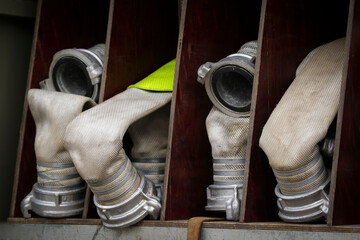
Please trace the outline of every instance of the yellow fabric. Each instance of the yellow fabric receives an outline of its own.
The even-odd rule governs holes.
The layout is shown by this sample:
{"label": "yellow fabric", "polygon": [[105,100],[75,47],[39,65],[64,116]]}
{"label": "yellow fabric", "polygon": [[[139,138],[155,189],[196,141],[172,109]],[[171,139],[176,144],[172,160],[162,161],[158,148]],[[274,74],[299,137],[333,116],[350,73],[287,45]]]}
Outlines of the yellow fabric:
{"label": "yellow fabric", "polygon": [[167,63],[146,77],[142,80],[134,84],[129,86],[128,89],[131,88],[137,88],[146,90],[157,91],[172,91],[173,89],[173,84],[175,71],[175,67],[176,59],[173,59],[173,60]]}

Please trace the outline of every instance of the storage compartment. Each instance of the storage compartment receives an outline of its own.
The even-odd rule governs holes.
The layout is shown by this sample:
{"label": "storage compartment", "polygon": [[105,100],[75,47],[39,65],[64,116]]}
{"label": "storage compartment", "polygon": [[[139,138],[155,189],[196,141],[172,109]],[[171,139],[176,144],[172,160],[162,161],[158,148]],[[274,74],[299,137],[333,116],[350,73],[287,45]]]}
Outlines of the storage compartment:
{"label": "storage compartment", "polygon": [[[155,3],[141,0],[137,1],[122,1],[118,0],[106,1],[53,1],[43,0],[38,3],[38,14],[35,29],[31,63],[29,72],[28,89],[39,88],[39,82],[48,77],[50,64],[55,53],[61,50],[69,48],[89,48],[98,43],[106,43],[103,74],[100,90],[99,103],[123,91],[131,84],[135,83],[148,75],[164,64],[176,57],[179,24],[178,19],[178,3],[174,1],[159,1]],[[35,126],[33,119],[26,103],[24,109],[15,175],[12,204],[10,218],[21,218],[20,202],[31,190],[32,186],[36,181],[37,174],[36,169],[36,159],[34,150]],[[83,216],[77,216],[84,219],[98,218],[90,190],[88,188],[86,196]],[[130,138],[125,138],[124,143],[126,152],[130,152],[132,144]]]}
{"label": "storage compartment", "polygon": [[282,2],[274,0],[268,0],[263,3],[262,9],[258,49],[257,74],[254,85],[252,105],[252,113],[250,126],[252,130],[247,153],[247,173],[245,177],[245,188],[240,221],[248,222],[271,221],[279,221],[274,190],[276,182],[273,172],[266,156],[259,146],[259,141],[263,128],[271,113],[295,77],[295,72],[299,64],[310,51],[319,46],[346,35],[349,1],[336,1],[332,2],[322,1],[313,2],[313,1]]}
{"label": "storage compartment", "polygon": [[[98,1],[94,0],[88,1],[83,0],[75,1],[42,1],[40,0],[38,4],[38,10],[33,42],[33,46],[29,71],[27,90],[31,88],[39,88],[39,82],[47,78],[49,73],[49,68],[54,54],[62,49],[75,48],[89,48],[98,43],[105,43],[106,37],[109,7],[109,1]],[[13,196],[10,217],[23,217],[20,208],[20,203],[31,190],[33,185],[36,181],[37,176],[36,167],[36,159],[34,150],[35,128],[35,124],[28,108],[27,102],[25,100],[18,150],[18,154],[14,179]]]}
{"label": "storage compartment", "polygon": [[236,53],[245,42],[257,39],[261,5],[261,1],[201,1],[189,0],[184,2],[180,28],[179,47],[172,106],[172,129],[170,139],[170,150],[168,162],[168,177],[166,203],[162,216],[164,220],[172,220],[187,219],[195,216],[212,215],[213,213],[205,211],[206,199],[206,187],[211,184],[213,175],[211,150],[205,126],[205,120],[210,111],[212,105],[206,93],[204,86],[197,82],[197,69],[206,62],[216,62],[232,53]]}

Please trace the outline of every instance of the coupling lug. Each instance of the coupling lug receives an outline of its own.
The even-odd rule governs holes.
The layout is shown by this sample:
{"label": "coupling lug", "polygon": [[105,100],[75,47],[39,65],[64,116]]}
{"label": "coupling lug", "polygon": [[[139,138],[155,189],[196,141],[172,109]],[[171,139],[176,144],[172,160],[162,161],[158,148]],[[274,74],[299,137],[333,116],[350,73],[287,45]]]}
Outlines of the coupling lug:
{"label": "coupling lug", "polygon": [[239,220],[242,192],[243,184],[237,185],[210,185],[207,189],[207,205],[204,210],[211,211],[217,211],[226,213],[226,220],[238,221]]}
{"label": "coupling lug", "polygon": [[31,215],[29,211],[32,210],[32,206],[31,202],[33,197],[33,193],[32,191],[22,200],[21,205],[21,211],[25,219],[26,218],[31,218]]}
{"label": "coupling lug", "polygon": [[202,84],[205,84],[205,79],[204,79],[206,75],[210,70],[211,66],[214,63],[210,62],[205,62],[207,63],[203,64],[199,67],[197,72],[198,76],[197,81]]}
{"label": "coupling lug", "polygon": [[48,84],[48,82],[51,80],[48,78],[46,79],[45,79],[39,82],[39,84],[40,88],[45,90],[52,90],[50,89],[49,89]]}
{"label": "coupling lug", "polygon": [[102,71],[102,67],[101,67],[96,64],[93,63],[86,67],[86,69],[89,75],[92,85],[95,85],[100,83],[101,79]]}

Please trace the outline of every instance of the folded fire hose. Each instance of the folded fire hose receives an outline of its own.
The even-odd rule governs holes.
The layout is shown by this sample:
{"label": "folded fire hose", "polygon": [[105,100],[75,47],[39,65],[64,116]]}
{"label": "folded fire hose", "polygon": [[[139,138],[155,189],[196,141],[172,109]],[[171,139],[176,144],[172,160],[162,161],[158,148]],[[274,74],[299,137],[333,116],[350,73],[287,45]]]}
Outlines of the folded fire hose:
{"label": "folded fire hose", "polygon": [[244,44],[237,53],[231,55],[223,59],[216,63],[207,62],[200,67],[198,71],[198,81],[204,84],[208,95],[214,105],[209,114],[206,120],[206,126],[209,139],[212,148],[213,166],[214,173],[213,177],[214,183],[207,188],[207,206],[204,208],[209,211],[220,211],[226,213],[226,219],[235,221],[239,220],[245,165],[246,148],[248,135],[251,98],[257,45],[257,41],[252,41]]}
{"label": "folded fire hose", "polygon": [[344,39],[342,38],[316,48],[302,61],[297,70],[295,78],[272,113],[263,129],[260,141],[260,146],[266,153],[278,183],[275,192],[278,198],[277,203],[279,210],[279,217],[283,220],[289,222],[301,222],[314,221],[322,218],[328,214],[328,188],[330,180],[329,171],[325,168],[322,155],[319,150],[319,143],[325,136],[330,125],[337,113],[339,104],[342,75],[344,60]]}
{"label": "folded fire hose", "polygon": [[33,186],[32,191],[25,197],[21,203],[21,209],[24,217],[27,218],[31,217],[30,210],[40,216],[49,217],[66,217],[81,214],[83,210],[84,201],[86,189],[86,185],[77,172],[68,152],[64,147],[64,137],[66,126],[80,113],[94,106],[95,102],[91,99],[86,97],[71,94],[35,89],[30,89],[27,96],[29,107],[36,125],[35,150],[37,165],[38,180]]}
{"label": "folded fire hose", "polygon": [[[94,201],[99,215],[106,227],[125,227],[136,223],[148,215],[154,220],[158,217],[161,206],[154,183],[146,177],[154,180],[157,185],[163,181],[162,177],[167,144],[167,126],[155,126],[159,124],[167,124],[168,118],[168,104],[171,99],[175,65],[175,59],[163,66],[143,80],[124,91],[80,115],[68,125],[65,135],[65,147],[69,151],[75,166],[81,176],[88,184],[94,195]],[[134,166],[127,156],[123,148],[123,137],[128,127],[135,143],[132,152],[134,159]],[[143,119],[150,115],[154,116],[150,123]],[[155,141],[149,143],[148,147],[146,141]],[[139,167],[140,172],[133,166]]]}

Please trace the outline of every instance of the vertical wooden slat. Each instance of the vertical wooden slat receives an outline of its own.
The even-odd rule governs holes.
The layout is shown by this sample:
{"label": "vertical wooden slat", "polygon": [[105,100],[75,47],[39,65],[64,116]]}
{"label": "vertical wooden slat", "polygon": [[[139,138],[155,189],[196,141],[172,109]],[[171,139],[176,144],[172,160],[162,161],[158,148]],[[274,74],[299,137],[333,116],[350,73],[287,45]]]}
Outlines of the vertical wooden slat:
{"label": "vertical wooden slat", "polygon": [[357,189],[360,182],[360,147],[359,149],[360,141],[360,70],[359,66],[360,58],[360,2],[355,0],[351,0],[349,21],[346,50],[348,51],[348,57],[345,61],[345,69],[343,77],[343,86],[341,96],[340,109],[338,114],[338,118],[336,142],[336,147],[332,172],[332,181],[330,193],[330,204],[328,222],[331,225],[356,224],[360,224],[360,204],[360,193]]}

